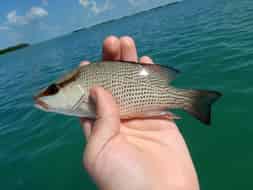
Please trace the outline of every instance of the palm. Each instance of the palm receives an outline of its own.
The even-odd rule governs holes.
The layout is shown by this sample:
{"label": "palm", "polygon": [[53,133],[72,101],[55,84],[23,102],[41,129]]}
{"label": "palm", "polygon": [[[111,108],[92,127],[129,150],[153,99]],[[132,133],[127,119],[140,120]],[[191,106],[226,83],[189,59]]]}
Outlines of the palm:
{"label": "palm", "polygon": [[[187,183],[187,180],[196,181],[196,176],[192,175],[182,176],[182,171],[187,171],[184,173],[192,174],[194,169],[191,167],[187,168],[186,165],[193,166],[183,139],[174,123],[166,120],[154,120],[148,119],[146,120],[132,120],[120,124],[120,132],[109,141],[107,143],[100,152],[96,160],[96,171],[100,171],[97,175],[107,176],[109,181],[115,180],[124,182],[128,177],[131,178],[132,182],[135,186],[142,180],[140,176],[149,176],[150,179],[146,178],[145,180],[152,182],[159,181],[165,183],[160,185],[166,185],[171,181],[181,181]],[[132,178],[133,172],[136,176],[136,178]],[[127,189],[131,189],[128,185]]]}
{"label": "palm", "polygon": [[[97,157],[102,159],[101,163],[102,162],[110,162],[115,164],[119,164],[119,156],[124,162],[130,162],[134,161],[137,164],[143,164],[146,159],[146,164],[160,163],[162,165],[169,165],[167,156],[171,157],[172,151],[180,151],[182,150],[187,151],[185,148],[185,144],[183,139],[174,123],[169,121],[163,120],[157,120],[147,119],[145,120],[133,120],[125,122],[120,124],[120,132],[109,141],[100,153],[104,155]],[[162,160],[166,160],[166,163],[162,162]],[[100,162],[99,158],[97,161]]]}

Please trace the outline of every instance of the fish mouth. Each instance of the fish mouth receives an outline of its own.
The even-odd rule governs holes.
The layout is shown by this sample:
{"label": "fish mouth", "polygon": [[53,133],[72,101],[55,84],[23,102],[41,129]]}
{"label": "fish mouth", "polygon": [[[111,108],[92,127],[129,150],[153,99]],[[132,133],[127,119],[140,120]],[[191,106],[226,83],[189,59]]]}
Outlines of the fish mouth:
{"label": "fish mouth", "polygon": [[34,99],[35,103],[35,107],[36,107],[43,110],[48,110],[49,108],[48,104],[47,104],[38,98],[35,97]]}

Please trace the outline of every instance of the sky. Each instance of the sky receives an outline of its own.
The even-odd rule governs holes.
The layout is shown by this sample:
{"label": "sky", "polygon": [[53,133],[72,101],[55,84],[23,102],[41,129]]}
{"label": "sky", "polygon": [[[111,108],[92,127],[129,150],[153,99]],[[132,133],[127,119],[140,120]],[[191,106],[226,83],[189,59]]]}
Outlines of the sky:
{"label": "sky", "polygon": [[89,26],[109,20],[121,17],[126,15],[130,15],[143,10],[152,8],[175,1],[177,0],[21,0],[9,0],[4,2],[2,2],[0,6],[0,49],[20,43],[24,42],[33,44],[72,32],[74,30]]}

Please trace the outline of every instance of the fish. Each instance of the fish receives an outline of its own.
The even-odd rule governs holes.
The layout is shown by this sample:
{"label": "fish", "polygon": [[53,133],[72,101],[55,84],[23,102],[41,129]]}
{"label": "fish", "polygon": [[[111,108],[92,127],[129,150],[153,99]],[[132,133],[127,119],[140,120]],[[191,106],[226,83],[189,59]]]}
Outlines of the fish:
{"label": "fish", "polygon": [[58,79],[42,90],[34,96],[35,107],[47,112],[54,112],[66,115],[96,119],[96,109],[94,104],[89,95],[90,89],[95,86],[102,87],[111,93],[119,107],[121,119],[145,118],[166,116],[170,119],[174,119],[179,118],[170,111],[177,109],[181,109],[187,112],[205,124],[210,125],[211,121],[211,105],[223,95],[219,92],[210,90],[184,89],[174,87],[170,84],[180,72],[174,68],[157,64],[144,64],[132,62],[120,61],[101,61],[78,67]]}

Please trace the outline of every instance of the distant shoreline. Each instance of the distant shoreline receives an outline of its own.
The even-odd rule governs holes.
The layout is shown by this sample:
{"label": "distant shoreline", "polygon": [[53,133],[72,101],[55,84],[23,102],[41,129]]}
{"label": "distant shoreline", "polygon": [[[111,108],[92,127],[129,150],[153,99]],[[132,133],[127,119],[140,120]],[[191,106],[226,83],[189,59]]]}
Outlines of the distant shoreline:
{"label": "distant shoreline", "polygon": [[29,46],[31,45],[27,43],[21,43],[14,46],[12,46],[2,49],[0,49],[0,55],[14,51],[19,50],[17,49],[21,49]]}
{"label": "distant shoreline", "polygon": [[86,30],[97,26],[100,25],[111,23],[118,20],[119,19],[128,18],[126,17],[135,16],[141,14],[145,12],[149,12],[148,11],[157,9],[173,5],[180,3],[182,1],[177,1],[175,2],[174,2],[163,5],[153,8],[141,11],[142,12],[133,13],[135,14],[128,15],[113,19],[109,20],[99,23],[92,25],[88,27],[84,27],[73,31],[72,33],[74,33]]}

